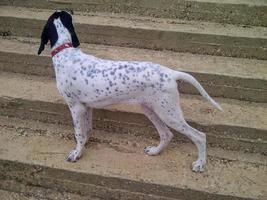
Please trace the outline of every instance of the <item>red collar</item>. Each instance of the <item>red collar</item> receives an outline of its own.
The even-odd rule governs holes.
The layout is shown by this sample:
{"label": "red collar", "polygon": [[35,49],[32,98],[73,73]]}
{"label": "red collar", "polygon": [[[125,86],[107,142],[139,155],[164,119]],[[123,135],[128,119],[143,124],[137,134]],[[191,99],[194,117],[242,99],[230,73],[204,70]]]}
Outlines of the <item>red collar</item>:
{"label": "red collar", "polygon": [[58,47],[51,52],[52,58],[54,56],[61,51],[66,48],[70,48],[74,46],[70,43],[66,43],[64,44],[63,44]]}

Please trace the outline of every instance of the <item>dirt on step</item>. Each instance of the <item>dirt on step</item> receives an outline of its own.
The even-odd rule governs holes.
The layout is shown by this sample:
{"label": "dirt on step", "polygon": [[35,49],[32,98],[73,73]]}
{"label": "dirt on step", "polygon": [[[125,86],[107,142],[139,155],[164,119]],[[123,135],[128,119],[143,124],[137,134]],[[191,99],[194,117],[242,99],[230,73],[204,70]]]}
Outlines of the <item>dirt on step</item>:
{"label": "dirt on step", "polygon": [[[82,158],[76,163],[69,163],[65,161],[65,157],[74,146],[74,141],[68,137],[64,139],[57,131],[68,135],[72,133],[72,128],[63,126],[56,128],[56,125],[42,124],[28,121],[23,125],[29,128],[22,131],[14,126],[14,127],[2,125],[0,131],[0,142],[1,144],[0,159],[5,160],[12,160],[32,164],[36,164],[64,170],[83,173],[77,180],[84,178],[85,174],[89,173],[109,177],[114,177],[136,181],[141,183],[145,182],[180,188],[188,188],[199,191],[203,191],[215,194],[222,194],[252,198],[261,198],[266,197],[266,176],[267,172],[266,157],[258,154],[246,154],[239,152],[234,152],[212,148],[208,148],[208,160],[206,171],[200,174],[193,173],[190,168],[191,163],[197,158],[195,146],[188,143],[178,145],[173,143],[159,156],[151,157],[144,154],[143,149],[145,146],[158,143],[158,139],[147,137],[145,135],[137,137],[133,135],[107,132],[103,131],[94,131],[92,138],[87,145]],[[49,134],[36,134],[36,131],[31,131],[34,126],[42,130],[46,130]]]}
{"label": "dirt on step", "polygon": [[[23,192],[17,192],[4,190],[0,190],[0,199],[3,200],[101,200],[100,198],[96,198],[87,196],[82,196],[75,194],[64,192],[60,192],[55,190],[47,189],[39,187],[33,187],[28,186],[20,185],[23,189]],[[17,184],[19,183],[15,183],[13,184]],[[15,185],[11,185],[9,186],[13,186]]]}

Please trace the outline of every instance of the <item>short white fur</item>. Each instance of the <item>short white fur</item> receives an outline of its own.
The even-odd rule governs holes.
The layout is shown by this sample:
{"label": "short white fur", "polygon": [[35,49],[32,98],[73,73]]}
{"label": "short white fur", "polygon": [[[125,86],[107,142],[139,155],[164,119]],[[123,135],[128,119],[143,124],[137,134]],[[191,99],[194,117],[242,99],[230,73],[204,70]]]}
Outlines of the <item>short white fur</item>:
{"label": "short white fur", "polygon": [[[190,138],[197,147],[198,151],[198,159],[192,165],[192,170],[196,172],[202,172],[206,163],[206,135],[190,126],[184,119],[179,100],[179,93],[177,87],[177,80],[183,80],[190,83],[196,87],[203,97],[221,111],[221,107],[207,94],[203,88],[195,78],[187,73],[175,71],[161,65],[151,62],[129,61],[118,61],[101,59],[93,56],[85,54],[78,48],[66,48],[58,53],[52,58],[56,76],[57,87],[60,93],[64,98],[70,109],[73,120],[76,141],[77,143],[76,148],[69,153],[67,160],[73,162],[80,158],[85,145],[92,131],[92,109],[106,106],[118,103],[132,103],[141,105],[143,112],[154,125],[160,136],[160,142],[158,146],[149,146],[145,148],[145,152],[149,155],[157,155],[168,145],[173,136],[168,127],[172,128]],[[58,39],[53,48],[54,49],[63,44],[70,42],[72,37],[59,18],[54,20],[54,24],[58,34]]]}

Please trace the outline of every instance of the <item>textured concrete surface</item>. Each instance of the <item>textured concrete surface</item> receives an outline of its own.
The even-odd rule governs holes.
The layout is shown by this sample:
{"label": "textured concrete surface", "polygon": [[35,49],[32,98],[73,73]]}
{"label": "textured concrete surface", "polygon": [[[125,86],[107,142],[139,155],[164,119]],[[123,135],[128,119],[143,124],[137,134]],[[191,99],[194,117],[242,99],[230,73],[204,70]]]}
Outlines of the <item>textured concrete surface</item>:
{"label": "textured concrete surface", "polygon": [[[0,5],[0,35],[4,36],[0,42],[0,199],[45,200],[65,199],[86,200],[190,200],[215,200],[267,199],[267,116],[266,95],[267,56],[267,0],[133,0],[52,0],[48,1],[36,0],[1,0]],[[56,9],[75,9],[76,29],[84,51],[104,58],[130,60],[147,60],[192,73],[213,96],[227,97],[215,99],[222,105],[224,112],[216,111],[198,95],[181,94],[182,109],[188,122],[194,127],[207,133],[207,167],[204,173],[196,174],[191,171],[190,166],[197,156],[196,148],[188,139],[175,132],[175,136],[168,148],[158,156],[152,157],[146,156],[143,152],[144,147],[157,144],[159,139],[154,127],[140,112],[140,107],[120,104],[102,109],[94,109],[93,133],[79,162],[70,164],[64,160],[74,146],[73,129],[68,109],[56,89],[48,48],[42,56],[36,56],[41,31],[49,15]],[[180,91],[195,94],[195,90],[180,82]]]}
{"label": "textured concrete surface", "polygon": [[1,180],[0,187],[7,189],[5,190],[0,190],[0,199],[3,200],[101,200],[100,198],[92,197],[88,195],[84,196],[76,194],[74,194],[66,192],[61,192],[51,189],[47,189],[39,187],[30,186],[26,186],[17,182],[13,181],[5,181]]}
{"label": "textured concrete surface", "polygon": [[266,196],[266,157],[258,154],[238,153],[227,150],[212,148],[208,148],[208,158],[207,171],[200,174],[193,173],[190,168],[191,163],[196,157],[196,151],[193,145],[186,143],[172,144],[161,155],[152,157],[143,154],[143,148],[158,141],[154,139],[147,137],[145,132],[139,137],[129,134],[122,135],[117,133],[101,131],[94,131],[93,135],[87,146],[81,159],[75,163],[66,162],[65,157],[74,145],[72,138],[72,127],[53,124],[47,124],[34,121],[16,120],[17,123],[10,124],[9,120],[1,117],[0,128],[0,141],[1,145],[0,158],[0,175],[2,180],[16,180],[20,182],[61,190],[78,191],[83,195],[93,194],[97,197],[108,197],[108,187],[111,193],[111,198],[126,191],[125,199],[161,199],[157,196],[173,199],[189,199],[196,198],[200,200],[209,199],[239,199],[243,198],[262,199]]}
{"label": "textured concrete surface", "polygon": [[[226,99],[217,99],[224,110],[223,113],[214,109],[204,100],[200,96],[183,95],[181,99],[182,108],[186,118],[194,126],[208,133],[211,143],[222,146],[224,145],[233,148],[249,149],[253,151],[262,152],[266,152],[267,129],[266,108],[266,104],[245,102]],[[66,123],[67,120],[70,124],[69,112],[66,105],[63,103],[63,99],[59,96],[54,79],[46,77],[32,76],[9,73],[2,72],[0,76],[1,115],[27,117],[38,119],[44,121],[56,121]],[[120,123],[125,124],[121,126],[141,133],[144,129],[141,127],[151,126],[150,122],[141,114],[139,106],[121,104],[105,108],[109,110],[97,109],[94,119],[98,121],[97,126],[100,128],[117,127],[121,127]],[[110,121],[105,125],[105,121]]]}
{"label": "textured concrete surface", "polygon": [[86,12],[102,12],[123,13],[161,18],[174,18],[190,20],[196,20],[209,21],[223,23],[228,23],[259,26],[267,26],[267,4],[265,0],[163,0],[137,0],[133,1],[125,0],[97,0],[99,1],[91,0],[54,0],[50,1],[34,0],[26,0],[22,1],[18,0],[1,0],[0,5],[9,5],[31,7],[47,9],[69,9]]}
{"label": "textured concrete surface", "polygon": [[[146,17],[132,17],[128,15],[100,13],[96,14],[90,14],[78,13],[75,15],[76,27],[76,31],[80,40],[84,42],[102,44],[143,48],[161,50],[170,50],[182,52],[186,52],[215,55],[252,58],[267,59],[266,49],[267,45],[266,27],[246,27],[206,22],[187,21],[164,19],[158,19]],[[8,7],[1,6],[0,9],[0,22],[2,25],[0,31],[2,35],[7,35],[39,37],[47,18],[51,15],[51,11],[46,10],[22,8]]]}
{"label": "textured concrete surface", "polygon": [[[157,51],[141,49],[122,47],[87,44],[82,43],[80,48],[85,52],[103,58],[119,60],[138,60],[156,62],[176,70],[181,70],[190,73],[198,79],[211,96],[223,97],[260,102],[267,102],[267,89],[266,91],[267,79],[267,61],[237,58],[229,58],[214,56],[190,54],[188,53],[180,53],[168,51]],[[45,52],[41,56],[37,56],[36,52],[40,43],[39,39],[27,38],[8,38],[0,40],[0,69],[4,71],[44,76],[54,76],[50,53],[50,47],[47,47]],[[179,90],[184,93],[195,94],[199,94],[195,88],[188,84],[180,82],[179,85]],[[14,59],[5,59],[11,57]]]}

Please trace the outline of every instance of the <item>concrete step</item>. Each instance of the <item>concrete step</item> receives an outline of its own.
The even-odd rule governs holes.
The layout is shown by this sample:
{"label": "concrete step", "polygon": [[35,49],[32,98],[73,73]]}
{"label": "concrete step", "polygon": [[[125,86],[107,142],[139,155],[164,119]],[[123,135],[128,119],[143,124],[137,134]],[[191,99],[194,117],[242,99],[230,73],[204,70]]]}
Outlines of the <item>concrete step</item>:
{"label": "concrete step", "polygon": [[[37,200],[37,198],[30,196],[32,197],[27,196],[23,194],[18,193],[5,190],[0,190],[0,198],[4,200],[29,200],[31,198],[33,200]],[[42,200],[44,199],[43,197]]]}
{"label": "concrete step", "polygon": [[[217,99],[225,112],[215,110],[199,96],[187,95],[182,95],[181,100],[181,104],[185,117],[190,124],[208,134],[208,144],[211,146],[217,146],[223,148],[248,152],[258,152],[264,155],[267,153],[267,120],[266,116],[267,108],[266,104],[262,103],[255,103],[226,99]],[[0,76],[0,107],[1,105],[0,115],[5,116],[39,120],[45,122],[56,122],[60,124],[72,124],[69,111],[63,100],[59,95],[53,78],[33,76],[1,72]],[[94,114],[94,128],[109,131],[117,131],[123,133],[131,133],[135,135],[141,135],[145,132],[152,137],[157,137],[155,129],[147,119],[142,115],[140,107],[131,105],[118,104],[104,109],[95,109]],[[179,137],[174,138],[174,142],[189,141],[178,133]]]}
{"label": "concrete step", "polygon": [[[248,27],[233,25],[194,21],[186,21],[175,19],[168,19],[145,17],[132,16],[125,14],[97,13],[89,13],[79,12],[75,14],[76,30],[78,36],[82,42],[91,43],[142,48],[160,50],[170,50],[182,52],[186,52],[215,55],[263,59],[267,60],[267,42],[266,27]],[[44,25],[53,11],[39,9],[18,7],[0,6],[0,24],[1,22],[0,32],[2,35],[25,36],[35,37],[39,38]]]}
{"label": "concrete step", "polygon": [[72,138],[72,127],[53,123],[51,124],[28,120],[0,117],[0,144],[1,148],[0,155],[0,188],[12,190],[12,182],[17,193],[24,189],[24,185],[77,194],[84,196],[89,195],[99,199],[154,200],[171,200],[178,199],[189,200],[193,199],[204,200],[222,199],[220,200],[266,199],[267,192],[266,188],[267,168],[266,156],[232,151],[209,147],[207,169],[204,173],[198,174],[191,172],[190,165],[196,158],[196,152],[193,145],[187,143],[178,145],[173,143],[161,154],[153,157],[147,156],[143,153],[143,148],[158,141],[154,139],[147,137],[146,133],[138,137],[131,134],[122,134],[118,132],[108,132],[94,130],[81,159],[75,163],[66,162],[65,157],[74,146]]}
{"label": "concrete step", "polygon": [[102,0],[58,0],[47,1],[39,0],[28,0],[24,1],[16,0],[1,0],[0,5],[13,6],[20,6],[32,8],[53,9],[69,9],[86,12],[105,12],[133,14],[140,16],[147,16],[159,18],[169,18],[189,20],[198,20],[223,23],[262,26],[267,26],[267,2],[264,0],[220,0],[176,0],[152,0],[154,1],[146,0],[139,1],[117,0],[110,1]]}
{"label": "concrete step", "polygon": [[[176,70],[188,72],[198,79],[211,96],[221,97],[258,102],[267,102],[267,61],[259,60],[201,55],[186,53],[180,53],[168,51],[159,51],[112,46],[88,44],[82,43],[80,48],[85,52],[103,58],[119,60],[137,60],[142,61],[144,60],[158,63]],[[27,74],[54,77],[54,73],[51,61],[50,48],[48,47],[41,57],[36,54],[40,42],[39,39],[16,37],[6,39],[0,39],[0,71],[17,72]],[[195,94],[199,94],[195,88],[188,84],[181,82],[179,85],[179,90],[184,93]]]}
{"label": "concrete step", "polygon": [[49,189],[36,186],[30,186],[24,185],[18,182],[9,180],[1,180],[0,187],[0,188],[4,188],[6,190],[0,190],[0,199],[3,200],[102,200],[99,198],[95,198],[88,196],[90,195],[84,196],[80,195],[66,192],[61,192],[57,191],[53,188]]}

